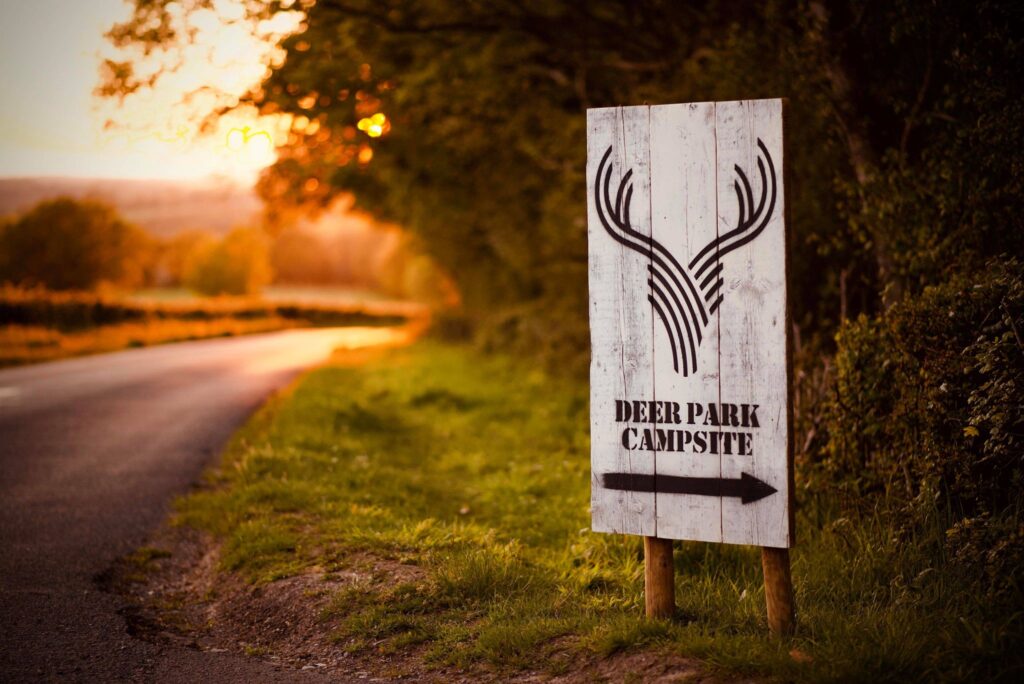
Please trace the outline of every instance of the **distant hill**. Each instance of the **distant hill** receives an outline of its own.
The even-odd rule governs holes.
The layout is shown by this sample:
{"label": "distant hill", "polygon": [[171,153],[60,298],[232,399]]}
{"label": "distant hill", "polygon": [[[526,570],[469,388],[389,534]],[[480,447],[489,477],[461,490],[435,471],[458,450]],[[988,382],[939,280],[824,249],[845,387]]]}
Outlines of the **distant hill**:
{"label": "distant hill", "polygon": [[194,182],[158,180],[128,180],[61,178],[0,178],[0,216],[23,213],[41,201],[61,196],[102,200],[116,207],[125,218],[155,235],[165,237],[194,228],[222,235],[237,225],[256,223],[263,208],[254,190],[239,187],[224,181]]}

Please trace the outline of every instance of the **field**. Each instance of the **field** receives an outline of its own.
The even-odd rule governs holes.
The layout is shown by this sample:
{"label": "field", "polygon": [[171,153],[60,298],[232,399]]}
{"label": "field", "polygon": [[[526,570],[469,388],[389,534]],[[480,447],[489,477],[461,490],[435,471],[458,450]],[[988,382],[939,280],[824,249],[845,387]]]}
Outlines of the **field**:
{"label": "field", "polygon": [[[282,603],[306,605],[295,612],[315,615],[310,627],[337,651],[379,668],[386,658],[392,673],[486,672],[500,679],[532,672],[555,676],[628,654],[696,658],[718,673],[775,677],[790,681],[1011,681],[1021,674],[1021,618],[970,593],[942,563],[933,538],[903,538],[879,516],[857,522],[834,516],[827,501],[801,500],[793,570],[799,612],[797,636],[784,642],[767,636],[758,549],[694,543],[676,543],[677,613],[673,621],[644,621],[640,538],[590,533],[587,399],[584,386],[564,383],[510,359],[430,341],[315,370],[257,414],[231,444],[221,467],[209,475],[203,489],[178,501],[176,524],[211,535],[219,550],[216,587],[251,586],[243,595],[270,597],[301,579],[303,591]],[[287,650],[284,638],[269,630],[249,637],[246,652],[270,657]],[[216,602],[219,589],[202,596],[163,597],[161,606]]]}
{"label": "field", "polygon": [[59,293],[5,286],[0,289],[0,366],[17,365],[93,353],[179,341],[263,332],[303,326],[393,325],[424,313],[418,306],[406,303],[375,300],[367,293],[309,288],[272,290],[266,298],[199,298],[182,291],[153,291],[134,297],[110,297],[85,293]]}
{"label": "field", "polygon": [[[260,299],[269,302],[329,306],[354,306],[370,302],[380,303],[389,301],[380,294],[369,290],[331,286],[272,285],[263,289]],[[151,288],[137,291],[129,296],[130,301],[147,304],[155,304],[171,302],[199,302],[210,299],[184,288]],[[395,304],[399,302],[388,302]]]}

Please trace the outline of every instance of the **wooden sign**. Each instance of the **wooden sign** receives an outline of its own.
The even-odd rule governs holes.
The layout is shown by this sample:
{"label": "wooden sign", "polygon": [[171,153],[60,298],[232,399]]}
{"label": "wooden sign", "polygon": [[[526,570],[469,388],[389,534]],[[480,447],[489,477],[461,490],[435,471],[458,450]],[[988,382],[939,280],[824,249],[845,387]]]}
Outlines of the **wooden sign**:
{"label": "wooden sign", "polygon": [[781,99],[589,109],[587,170],[591,336],[592,529],[654,537],[789,548],[793,543],[786,261],[783,173],[783,108]]}

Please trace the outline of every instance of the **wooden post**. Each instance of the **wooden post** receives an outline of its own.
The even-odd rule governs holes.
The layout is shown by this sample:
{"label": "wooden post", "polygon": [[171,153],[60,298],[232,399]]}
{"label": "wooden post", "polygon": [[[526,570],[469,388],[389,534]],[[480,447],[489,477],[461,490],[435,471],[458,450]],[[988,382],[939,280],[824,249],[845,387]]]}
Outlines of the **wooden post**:
{"label": "wooden post", "polygon": [[762,547],[762,562],[767,610],[767,617],[770,630],[775,636],[791,636],[795,629],[795,607],[790,567],[789,550],[785,548]]}
{"label": "wooden post", "polygon": [[644,536],[645,575],[645,606],[647,619],[664,619],[671,618],[675,611],[673,550],[673,540]]}

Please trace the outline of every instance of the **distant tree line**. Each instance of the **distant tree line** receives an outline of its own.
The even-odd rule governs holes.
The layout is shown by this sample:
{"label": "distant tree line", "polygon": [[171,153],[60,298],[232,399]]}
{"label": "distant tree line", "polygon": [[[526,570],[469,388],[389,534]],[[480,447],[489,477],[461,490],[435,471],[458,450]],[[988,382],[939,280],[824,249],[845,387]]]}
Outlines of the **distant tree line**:
{"label": "distant tree line", "polygon": [[0,281],[24,287],[40,287],[52,290],[91,291],[109,289],[126,291],[157,283],[183,285],[203,294],[255,294],[271,280],[269,253],[265,238],[258,230],[238,228],[220,240],[205,234],[188,234],[162,242],[121,218],[114,208],[99,201],[58,198],[42,202],[19,218],[9,219],[0,228]]}
{"label": "distant tree line", "polygon": [[397,230],[384,232],[367,229],[332,237],[301,229],[281,230],[274,234],[261,228],[237,227],[221,238],[207,232],[185,230],[172,237],[160,240],[121,218],[113,207],[98,201],[61,198],[41,202],[23,215],[0,222],[0,283],[57,290],[89,291],[106,290],[128,291],[144,287],[183,287],[203,295],[257,295],[270,283],[308,285],[345,285],[378,291],[391,296],[441,304],[454,296],[447,278],[409,236]]}

